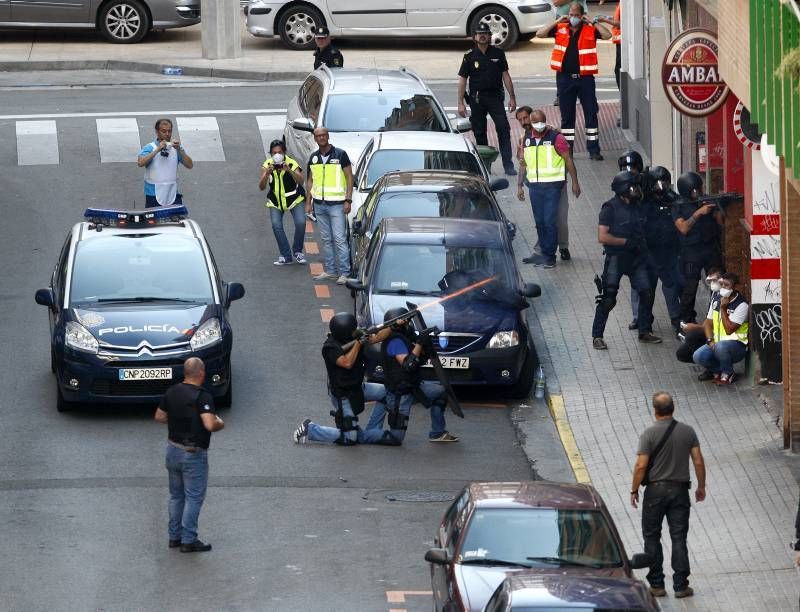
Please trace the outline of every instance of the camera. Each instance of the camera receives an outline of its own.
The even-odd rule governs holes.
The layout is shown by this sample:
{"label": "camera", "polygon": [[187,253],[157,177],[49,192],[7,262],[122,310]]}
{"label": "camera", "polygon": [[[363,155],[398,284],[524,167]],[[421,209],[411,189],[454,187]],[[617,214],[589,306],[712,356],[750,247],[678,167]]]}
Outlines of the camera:
{"label": "camera", "polygon": [[172,145],[172,144],[168,142],[165,146],[165,147],[160,150],[160,155],[167,157],[169,156],[169,150],[171,149]]}

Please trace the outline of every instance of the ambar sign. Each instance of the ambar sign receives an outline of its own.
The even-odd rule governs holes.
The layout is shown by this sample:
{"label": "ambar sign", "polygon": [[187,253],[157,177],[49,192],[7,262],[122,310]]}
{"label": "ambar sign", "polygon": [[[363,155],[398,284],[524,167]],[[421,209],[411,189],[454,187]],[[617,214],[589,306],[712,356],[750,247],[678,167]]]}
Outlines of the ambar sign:
{"label": "ambar sign", "polygon": [[696,28],[685,31],[672,41],[665,54],[662,69],[662,81],[666,94],[672,105],[684,114],[699,117],[710,114],[724,103],[729,90],[719,73],[718,62],[718,45],[713,33],[704,29]]}

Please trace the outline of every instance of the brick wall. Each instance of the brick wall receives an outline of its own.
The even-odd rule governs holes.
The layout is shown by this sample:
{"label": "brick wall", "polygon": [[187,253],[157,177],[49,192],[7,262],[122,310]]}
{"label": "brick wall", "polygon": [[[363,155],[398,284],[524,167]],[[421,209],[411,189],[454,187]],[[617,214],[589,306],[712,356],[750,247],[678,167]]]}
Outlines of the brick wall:
{"label": "brick wall", "polygon": [[750,108],[750,80],[749,6],[749,0],[725,0],[725,10],[719,11],[717,24],[719,51],[719,68],[722,76],[731,89],[747,108]]}
{"label": "brick wall", "polygon": [[796,377],[800,377],[800,308],[790,308],[791,303],[800,304],[800,256],[795,252],[797,241],[788,240],[789,236],[800,236],[800,181],[785,180],[781,208],[781,232],[784,239],[781,243],[782,253],[782,306],[784,406],[784,442],[796,453],[800,453],[800,383],[797,388],[798,394],[794,393]]}

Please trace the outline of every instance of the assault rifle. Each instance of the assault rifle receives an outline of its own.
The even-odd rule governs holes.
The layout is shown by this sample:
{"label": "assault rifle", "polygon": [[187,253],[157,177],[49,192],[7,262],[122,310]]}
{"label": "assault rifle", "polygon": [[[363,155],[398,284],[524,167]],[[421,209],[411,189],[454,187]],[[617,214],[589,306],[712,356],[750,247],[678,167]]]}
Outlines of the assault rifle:
{"label": "assault rifle", "polygon": [[696,203],[701,206],[707,204],[715,204],[718,210],[724,218],[726,215],[725,208],[731,201],[742,199],[743,195],[737,192],[727,192],[723,193],[702,196],[694,200],[680,199],[675,201],[672,205],[680,205],[686,203]]}

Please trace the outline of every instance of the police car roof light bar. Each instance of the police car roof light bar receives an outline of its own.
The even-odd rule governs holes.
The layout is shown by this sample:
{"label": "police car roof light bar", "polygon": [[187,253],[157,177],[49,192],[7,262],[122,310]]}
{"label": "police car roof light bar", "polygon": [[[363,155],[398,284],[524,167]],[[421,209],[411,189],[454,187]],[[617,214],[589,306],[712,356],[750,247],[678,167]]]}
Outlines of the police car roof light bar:
{"label": "police car roof light bar", "polygon": [[188,209],[182,205],[153,208],[144,210],[124,211],[111,209],[87,208],[84,212],[84,218],[95,226],[118,227],[139,227],[180,221],[188,216]]}

